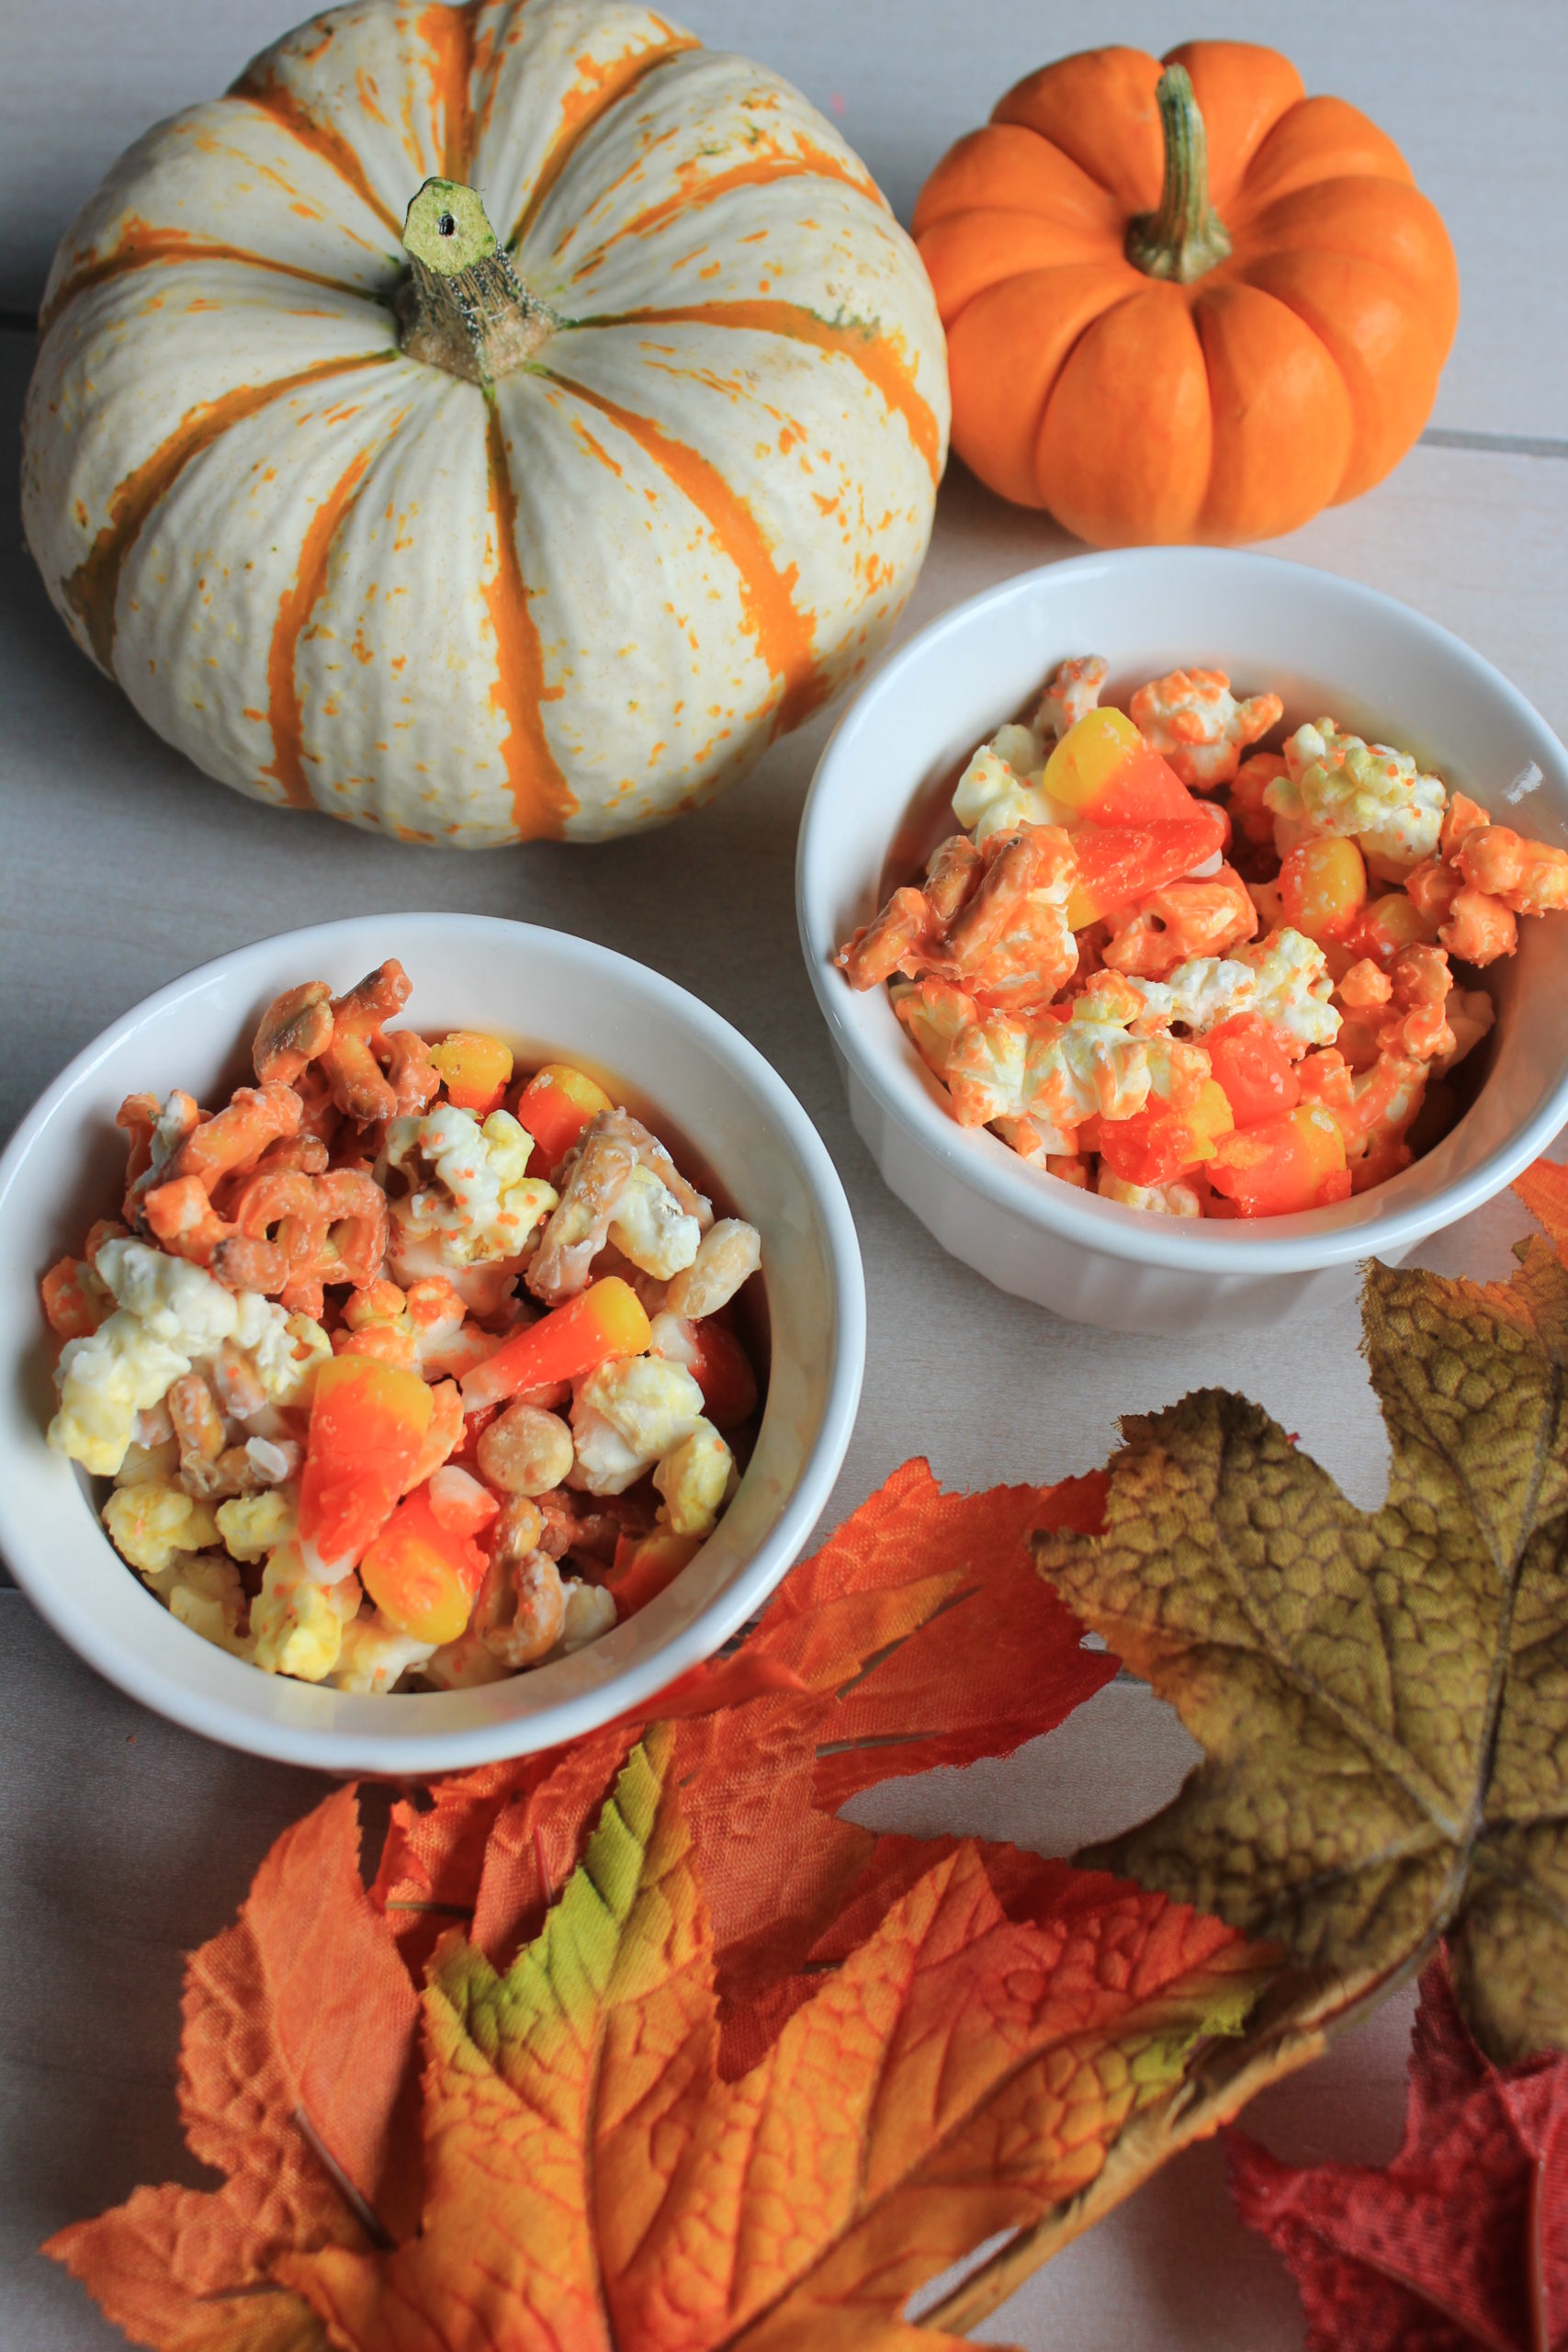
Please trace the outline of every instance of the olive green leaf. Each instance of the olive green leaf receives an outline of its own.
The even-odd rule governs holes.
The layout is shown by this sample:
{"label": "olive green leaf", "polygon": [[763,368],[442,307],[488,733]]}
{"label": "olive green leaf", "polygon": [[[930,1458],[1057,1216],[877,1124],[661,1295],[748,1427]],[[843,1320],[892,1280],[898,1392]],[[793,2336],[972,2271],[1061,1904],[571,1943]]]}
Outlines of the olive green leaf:
{"label": "olive green leaf", "polygon": [[1364,1344],[1393,1451],[1386,1503],[1365,1514],[1257,1407],[1224,1391],[1197,1392],[1162,1414],[1126,1420],[1100,1537],[1042,1531],[1033,1540],[1037,1564],[1071,1606],[1173,1706],[1207,1752],[1172,1804],[1141,1826],[1081,1856],[1284,1945],[1297,1966],[1384,1988],[1447,1934],[1460,2003],[1483,2048],[1500,2063],[1568,2038],[1568,1451],[1563,1408],[1568,1353],[1568,1272],[1539,1240],[1508,1286],[1484,1286],[1372,1266],[1363,1296]]}

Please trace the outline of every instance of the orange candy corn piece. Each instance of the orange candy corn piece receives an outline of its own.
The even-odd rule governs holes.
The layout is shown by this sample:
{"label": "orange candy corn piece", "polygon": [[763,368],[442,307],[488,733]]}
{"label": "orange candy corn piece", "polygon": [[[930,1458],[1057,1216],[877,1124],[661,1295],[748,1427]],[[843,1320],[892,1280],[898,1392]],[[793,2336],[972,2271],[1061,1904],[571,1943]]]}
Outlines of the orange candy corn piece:
{"label": "orange candy corn piece", "polygon": [[314,1572],[348,1573],[389,1516],[418,1460],[432,1417],[432,1391],[418,1374],[371,1357],[341,1354],[321,1366],[316,1376],[301,1482],[299,1539]]}
{"label": "orange candy corn piece", "polygon": [[488,1566],[485,1553],[472,1536],[436,1514],[427,1487],[421,1487],[401,1501],[369,1545],[360,1563],[360,1577],[366,1591],[384,1618],[416,1640],[441,1645],[457,1639],[465,1630]]}
{"label": "orange candy corn piece", "polygon": [[559,1382],[581,1380],[609,1357],[638,1355],[648,1348],[651,1335],[648,1316],[629,1285],[618,1276],[607,1276],[519,1333],[463,1379],[461,1385],[465,1412]]}
{"label": "orange candy corn piece", "polygon": [[534,1138],[539,1156],[536,1172],[547,1174],[577,1142],[593,1118],[612,1107],[609,1098],[592,1080],[569,1064],[544,1064],[521,1091],[515,1116]]}

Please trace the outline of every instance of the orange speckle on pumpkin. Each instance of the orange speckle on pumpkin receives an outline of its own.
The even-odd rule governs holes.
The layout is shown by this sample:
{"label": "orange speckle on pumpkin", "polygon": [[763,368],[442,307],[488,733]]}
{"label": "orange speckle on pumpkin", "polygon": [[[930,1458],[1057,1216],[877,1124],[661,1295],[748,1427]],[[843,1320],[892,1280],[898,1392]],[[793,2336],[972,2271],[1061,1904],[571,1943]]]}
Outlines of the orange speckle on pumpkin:
{"label": "orange speckle on pumpkin", "polygon": [[540,705],[561,697],[563,688],[545,686],[541,643],[529,609],[530,594],[522,574],[515,537],[516,507],[504,435],[496,408],[487,411],[486,430],[491,520],[497,556],[495,573],[483,591],[495,640],[497,676],[491,692],[491,703],[509,723],[500,746],[513,796],[515,823],[522,838],[558,837],[579,804],[556,760],[544,729]]}
{"label": "orange speckle on pumpkin", "polygon": [[[941,436],[936,416],[916,389],[900,339],[857,321],[828,322],[800,304],[784,301],[740,299],[637,311],[585,322],[596,324],[706,323],[776,334],[849,358],[902,420],[935,483],[941,475]],[[831,452],[819,453],[830,465]],[[650,344],[639,347],[654,350],[663,348]]]}
{"label": "orange speckle on pumpkin", "polygon": [[[402,222],[374,191],[354,146],[333,126],[310,114],[291,87],[277,78],[272,62],[259,58],[232,84],[229,97],[246,99],[270,114],[288,132],[337,173],[392,234],[400,248]],[[290,209],[309,218],[321,217],[314,209],[296,201]]]}
{"label": "orange speckle on pumpkin", "polygon": [[772,184],[784,178],[801,176],[826,177],[852,187],[886,210],[886,200],[869,176],[798,135],[792,148],[784,148],[772,136],[760,136],[752,157],[704,177],[701,157],[685,158],[677,167],[677,192],[639,212],[606,239],[582,268],[585,275],[623,238],[645,239],[693,208],[707,204],[740,187]]}
{"label": "orange speckle on pumpkin", "polygon": [[573,432],[592,456],[619,478],[624,478],[624,469],[604,447],[580,419],[572,419]]}
{"label": "orange speckle on pumpkin", "polygon": [[678,55],[699,45],[693,37],[660,25],[666,38],[659,46],[633,48],[615,59],[602,62],[586,53],[575,61],[581,85],[561,100],[559,126],[506,243],[515,247],[530,230],[549,193],[585,136],[606,112],[647,77]]}
{"label": "orange speckle on pumpkin", "polygon": [[[298,644],[324,587],[333,537],[350,504],[369,460],[369,451],[361,450],[318,506],[303,537],[295,580],[281,594],[267,661],[268,712],[273,741],[273,762],[260,772],[277,780],[291,806],[310,808],[314,800],[303,774],[301,709],[295,665]],[[333,705],[324,704],[322,715],[332,715]]]}
{"label": "orange speckle on pumpkin", "polygon": [[107,517],[86,557],[63,584],[64,597],[82,623],[96,659],[112,674],[116,606],[123,561],[149,517],[189,461],[234,424],[308,384],[382,362],[387,355],[378,353],[358,359],[326,361],[261,386],[244,386],[188,410],[175,432],[119,484],[111,500]]}

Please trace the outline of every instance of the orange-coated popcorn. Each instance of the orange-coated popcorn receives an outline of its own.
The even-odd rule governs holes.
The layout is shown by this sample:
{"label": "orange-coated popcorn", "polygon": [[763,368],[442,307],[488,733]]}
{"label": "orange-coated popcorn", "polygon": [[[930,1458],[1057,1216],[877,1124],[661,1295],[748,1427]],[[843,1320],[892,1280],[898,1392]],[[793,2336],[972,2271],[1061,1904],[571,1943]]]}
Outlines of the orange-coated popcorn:
{"label": "orange-coated popcorn", "polygon": [[[1516,950],[1519,920],[1568,909],[1568,849],[1528,840],[1396,747],[1365,741],[1325,717],[1305,721],[1278,743],[1248,750],[1285,719],[1280,697],[1266,689],[1238,699],[1222,670],[1178,669],[1138,688],[1125,713],[1100,702],[1109,665],[1088,655],[1058,663],[1028,726],[1010,721],[973,755],[953,798],[957,826],[835,958],[856,989],[886,985],[900,1024],[961,1125],[986,1126],[1032,1168],[1110,1201],[1162,1216],[1251,1217],[1326,1205],[1396,1175],[1417,1148],[1408,1140],[1433,1080],[1445,1078],[1487,1037],[1496,1017],[1489,994],[1455,978],[1455,963],[1481,969]],[[1438,1133],[1458,1107],[1441,1089],[1420,1134]],[[1206,1092],[1224,1102],[1227,1127],[1192,1111]]]}
{"label": "orange-coated popcorn", "polygon": [[1100,695],[1108,675],[1109,666],[1103,656],[1070,658],[1060,664],[1047,684],[1032,723],[1035,733],[1059,741],[1080,718],[1098,707]]}
{"label": "orange-coated popcorn", "polygon": [[1511,829],[1498,824],[1472,829],[1461,838],[1453,861],[1467,885],[1498,899],[1517,915],[1534,916],[1568,908],[1568,851],[1525,840]]}
{"label": "orange-coated popcorn", "polygon": [[1111,920],[1111,934],[1101,949],[1104,966],[1138,977],[1159,978],[1194,956],[1220,956],[1254,937],[1258,928],[1258,912],[1240,876],[1224,864],[1213,882],[1186,880],[1152,891],[1134,907],[1121,910]]}
{"label": "orange-coated popcorn", "polygon": [[1182,782],[1206,790],[1236,776],[1242,750],[1269,731],[1282,717],[1283,706],[1277,695],[1266,692],[1239,704],[1231,694],[1229,675],[1219,670],[1176,670],[1139,688],[1131,697],[1129,714],[1148,742],[1167,758]]}

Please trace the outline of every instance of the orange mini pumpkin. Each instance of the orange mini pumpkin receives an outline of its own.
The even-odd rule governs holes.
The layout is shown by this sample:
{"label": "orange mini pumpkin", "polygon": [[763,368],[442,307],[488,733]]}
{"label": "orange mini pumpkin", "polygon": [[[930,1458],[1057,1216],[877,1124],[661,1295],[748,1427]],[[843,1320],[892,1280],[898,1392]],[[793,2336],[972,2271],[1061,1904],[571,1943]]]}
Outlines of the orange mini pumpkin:
{"label": "orange mini pumpkin", "polygon": [[913,226],[948,334],[955,448],[979,478],[1012,502],[1048,508],[1069,529],[1096,545],[1195,540],[1228,543],[1280,534],[1377,482],[1410,447],[1427,418],[1458,316],[1458,277],[1448,233],[1392,141],[1355,108],[1335,97],[1306,97],[1297,70],[1279,53],[1254,44],[1200,40],[1174,49],[1165,61],[1119,46],[1074,54],[1024,79],[939,164],[920,194]]}

